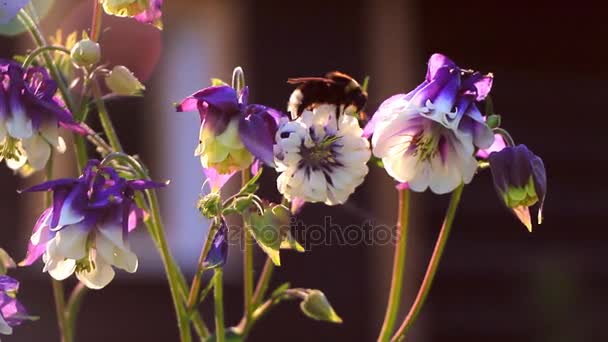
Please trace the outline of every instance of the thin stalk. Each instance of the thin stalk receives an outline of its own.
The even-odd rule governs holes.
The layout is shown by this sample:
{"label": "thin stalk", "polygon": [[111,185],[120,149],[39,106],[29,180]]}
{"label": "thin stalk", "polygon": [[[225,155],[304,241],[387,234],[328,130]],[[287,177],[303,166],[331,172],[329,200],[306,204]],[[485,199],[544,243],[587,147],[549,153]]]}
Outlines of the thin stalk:
{"label": "thin stalk", "polygon": [[62,52],[68,55],[70,55],[70,51],[67,49],[63,47],[59,46],[41,46],[32,51],[27,57],[25,61],[23,62],[22,67],[25,68],[29,67],[38,56],[43,53],[51,51],[57,51]]}
{"label": "thin stalk", "polygon": [[225,327],[224,318],[223,295],[223,271],[221,267],[219,267],[214,269],[215,274],[213,279],[214,283],[214,297],[215,325],[216,329],[215,333],[217,342],[225,342]]}
{"label": "thin stalk", "polygon": [[76,334],[76,323],[77,317],[79,313],[82,301],[88,289],[84,284],[79,282],[74,288],[68,300],[67,305],[66,311],[68,326],[68,330],[73,341]]}
{"label": "thin stalk", "polygon": [[253,305],[257,307],[262,301],[268,288],[269,283],[274,271],[275,266],[271,259],[267,257],[261,274],[257,284],[255,292],[253,296]]}
{"label": "thin stalk", "polygon": [[203,272],[203,265],[206,257],[211,248],[213,241],[213,239],[218,229],[218,225],[214,220],[208,232],[207,238],[199,256],[196,273],[194,275],[188,298],[186,309],[189,313],[193,311],[199,302],[198,297],[199,295]]}
{"label": "thin stalk", "polygon": [[401,325],[391,340],[392,342],[401,341],[417,319],[428,295],[438,268],[439,263],[447,242],[464,187],[464,184],[461,185],[453,191],[444,221],[440,232],[432,255],[425,275],[415,300],[409,312]]}
{"label": "thin stalk", "polygon": [[[253,300],[252,302],[253,294],[253,238],[247,226],[249,224],[247,218],[243,215],[243,235],[244,239],[243,262],[244,295],[244,317],[246,322],[250,322],[253,312]],[[248,169],[242,170],[242,187],[250,181],[250,174]]]}
{"label": "thin stalk", "polygon": [[100,34],[101,30],[102,22],[103,11],[101,9],[101,1],[97,0],[93,0],[94,4],[93,12],[92,17],[91,24],[91,28],[90,39],[93,41],[98,41],[99,39]]}
{"label": "thin stalk", "polygon": [[52,279],[53,295],[54,296],[56,313],[62,342],[70,342],[72,341],[67,330],[67,321],[65,313],[65,299],[64,290],[62,282]]}
{"label": "thin stalk", "polygon": [[102,97],[101,91],[97,82],[93,81],[91,85],[92,90],[95,102],[98,109],[99,119],[104,131],[106,134],[110,145],[114,151],[122,151],[122,147],[113,125]]}
{"label": "thin stalk", "polygon": [[393,262],[392,278],[387,307],[381,331],[377,341],[383,342],[388,341],[392,333],[398,312],[401,299],[407,244],[407,238],[409,223],[410,199],[410,193],[408,189],[399,189],[399,206],[397,227],[398,231],[398,241],[395,250]]}

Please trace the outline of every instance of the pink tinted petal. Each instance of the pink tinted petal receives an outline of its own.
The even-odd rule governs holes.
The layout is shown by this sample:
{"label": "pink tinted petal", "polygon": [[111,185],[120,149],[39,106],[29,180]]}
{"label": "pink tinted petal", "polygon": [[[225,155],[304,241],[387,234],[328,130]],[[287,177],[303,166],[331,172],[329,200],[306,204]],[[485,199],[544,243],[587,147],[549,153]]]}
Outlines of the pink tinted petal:
{"label": "pink tinted petal", "polygon": [[490,147],[486,149],[480,149],[476,154],[476,156],[480,158],[487,159],[492,152],[498,152],[505,148],[506,144],[503,137],[499,134],[495,134],[494,137],[494,141]]}
{"label": "pink tinted petal", "polygon": [[50,219],[52,211],[52,208],[47,208],[38,219],[33,229],[32,236],[29,241],[27,253],[25,259],[19,263],[19,266],[28,266],[34,263],[45,251],[47,242],[54,237],[55,233],[50,231],[49,226]]}
{"label": "pink tinted petal", "polygon": [[221,174],[217,172],[214,168],[204,168],[203,171],[207,178],[211,187],[212,191],[216,191],[220,190],[223,186],[236,172],[232,172],[228,174]]}
{"label": "pink tinted petal", "polygon": [[294,197],[291,201],[291,213],[294,214],[294,215],[299,213],[306,202],[303,198],[298,197]]}

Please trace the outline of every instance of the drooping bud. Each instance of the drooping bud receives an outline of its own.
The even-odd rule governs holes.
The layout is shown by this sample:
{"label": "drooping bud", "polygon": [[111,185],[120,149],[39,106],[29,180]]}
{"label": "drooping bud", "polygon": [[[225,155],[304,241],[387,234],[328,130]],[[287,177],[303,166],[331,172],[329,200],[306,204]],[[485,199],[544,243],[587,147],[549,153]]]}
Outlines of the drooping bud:
{"label": "drooping bud", "polygon": [[107,87],[115,94],[123,96],[139,96],[145,90],[145,86],[139,81],[129,69],[121,65],[119,65],[114,67],[105,80]]}
{"label": "drooping bud", "polygon": [[304,300],[301,302],[300,307],[304,314],[313,319],[318,320],[325,321],[333,323],[342,323],[342,319],[334,310],[324,294],[318,290],[310,290]]}
{"label": "drooping bud", "polygon": [[532,231],[532,226],[529,207],[539,204],[537,224],[542,223],[542,209],[547,187],[546,173],[544,165],[541,158],[532,153],[525,145],[519,145],[512,147],[507,147],[497,152],[490,153],[489,161],[495,187],[499,196],[507,207],[511,209],[523,224],[527,227],[529,231]]}
{"label": "drooping bud", "polygon": [[101,51],[99,43],[96,42],[87,38],[78,41],[71,50],[70,54],[73,62],[78,66],[83,67],[87,67],[95,64],[99,62],[101,57]]}

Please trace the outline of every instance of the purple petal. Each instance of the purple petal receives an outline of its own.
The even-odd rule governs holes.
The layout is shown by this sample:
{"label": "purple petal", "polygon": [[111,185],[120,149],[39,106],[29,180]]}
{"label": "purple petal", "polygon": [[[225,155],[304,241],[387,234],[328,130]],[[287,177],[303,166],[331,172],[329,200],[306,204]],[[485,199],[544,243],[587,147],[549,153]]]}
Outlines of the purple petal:
{"label": "purple petal", "polygon": [[[203,89],[195,93],[184,100],[175,107],[178,112],[185,111],[191,111],[197,108],[196,103],[199,102],[206,102],[210,107],[214,107],[216,110],[227,113],[232,112],[239,112],[239,105],[236,91],[232,88],[228,86],[211,86]],[[197,100],[193,103],[191,99]]]}
{"label": "purple petal", "polygon": [[203,263],[203,268],[208,269],[219,267],[221,267],[225,264],[228,254],[228,229],[225,220],[222,218],[218,229],[213,239],[211,247]]}
{"label": "purple petal", "polygon": [[252,164],[250,169],[252,176],[253,176],[257,175],[260,171],[262,166],[259,160],[255,160]]}
{"label": "purple petal", "polygon": [[58,188],[65,188],[70,187],[79,182],[78,180],[71,178],[64,178],[62,179],[58,179],[45,182],[31,187],[20,191],[21,192],[34,192],[47,191],[54,190]]}
{"label": "purple petal", "polygon": [[14,298],[4,293],[0,293],[0,312],[2,316],[5,320],[8,325],[12,327],[20,325],[24,320],[31,319],[23,306]]}
{"label": "purple petal", "polygon": [[428,63],[428,67],[426,76],[426,80],[430,82],[432,80],[436,78],[437,71],[443,67],[447,67],[448,69],[457,67],[455,63],[446,56],[439,53],[434,53],[429,59]]}
{"label": "purple petal", "polygon": [[138,180],[131,180],[127,182],[127,187],[128,187],[133,190],[139,191],[143,190],[160,188],[168,186],[168,182],[162,182],[164,183],[148,180],[140,179]]}
{"label": "purple petal", "polygon": [[298,214],[302,209],[306,202],[303,198],[298,197],[294,197],[291,201],[291,207],[290,209],[292,214]]}
{"label": "purple petal", "polygon": [[0,275],[0,292],[18,291],[19,287],[19,282],[15,279],[9,276],[4,275]]}
{"label": "purple petal", "polygon": [[133,17],[138,21],[147,24],[153,25],[160,29],[164,28],[163,27],[162,20],[162,9],[163,0],[151,0],[150,3],[149,8],[143,12]]}
{"label": "purple petal", "polygon": [[61,191],[56,191],[53,200],[53,213],[50,227],[53,229],[62,226],[76,223],[82,221],[85,215],[84,210],[87,204],[88,200],[87,196],[88,188],[86,184],[81,183],[76,186],[67,194]]}
{"label": "purple petal", "polygon": [[220,190],[223,186],[236,172],[232,172],[228,174],[221,174],[217,172],[214,168],[203,168],[203,171],[207,178],[210,184],[212,191],[216,191]]}
{"label": "purple petal", "polygon": [[32,239],[29,240],[27,253],[25,259],[19,263],[19,266],[28,266],[32,264],[39,259],[42,254],[46,251],[46,243],[54,237],[55,233],[50,231],[49,226],[50,217],[52,212],[52,208],[47,208],[41,215],[38,219],[33,229],[32,236],[37,235],[36,243],[32,243]]}
{"label": "purple petal", "polygon": [[455,105],[455,101],[459,91],[460,85],[460,75],[459,70],[446,67],[444,67],[437,70],[435,74],[436,77],[425,86],[418,91],[412,98],[413,103],[421,107],[426,106],[427,99],[431,101],[439,112],[447,113],[452,111]]}
{"label": "purple petal", "polygon": [[493,74],[489,73],[489,74],[484,75],[478,72],[476,72],[463,81],[463,89],[469,89],[472,87],[474,87],[476,94],[475,101],[481,101],[485,99],[490,92],[492,87],[493,81]]}
{"label": "purple petal", "polygon": [[69,130],[73,132],[82,136],[94,135],[95,133],[94,131],[89,128],[84,126],[80,123],[74,122],[64,122],[60,121],[59,126]]}
{"label": "purple petal", "polygon": [[266,107],[257,105],[251,105],[247,107],[247,112],[252,111],[251,114],[241,118],[239,125],[239,135],[244,145],[254,156],[268,165],[274,168],[274,156],[273,152],[274,138],[276,132],[277,126],[275,122],[264,119]]}
{"label": "purple petal", "polygon": [[242,106],[246,106],[248,104],[249,96],[249,88],[250,87],[246,86],[239,92],[239,102]]}

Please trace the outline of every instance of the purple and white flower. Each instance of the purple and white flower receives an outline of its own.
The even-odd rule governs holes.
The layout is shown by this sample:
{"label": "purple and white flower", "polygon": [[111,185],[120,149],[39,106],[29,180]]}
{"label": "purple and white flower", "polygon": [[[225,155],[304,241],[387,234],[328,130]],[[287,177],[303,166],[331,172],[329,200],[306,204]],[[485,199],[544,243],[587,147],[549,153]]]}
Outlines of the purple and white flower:
{"label": "purple and white flower", "polygon": [[26,310],[20,302],[15,298],[19,288],[19,282],[14,278],[4,275],[0,275],[0,334],[7,335],[12,334],[13,328],[20,325],[23,321],[36,319],[35,317],[29,316]]}
{"label": "purple and white flower", "polygon": [[138,266],[137,256],[130,250],[127,240],[128,235],[136,226],[144,212],[135,205],[134,196],[136,191],[162,187],[167,184],[144,180],[127,180],[119,176],[113,168],[101,165],[98,160],[90,160],[83,173],[78,179],[57,179],[26,189],[25,192],[44,191],[53,191],[53,205],[44,211],[35,225],[30,241],[26,258],[21,262],[22,266],[30,265],[42,256],[45,265],[44,270],[57,280],[65,279],[75,272],[77,278],[89,288],[100,289],[107,285],[113,278],[115,274],[112,266],[119,268],[131,273],[135,272]]}
{"label": "purple and white flower", "polygon": [[[199,144],[195,151],[195,155],[200,157],[203,168],[208,169],[214,169],[207,175],[216,175],[215,180],[228,178],[221,175],[231,175],[250,166],[255,158],[269,165],[274,166],[273,146],[275,133],[281,113],[271,108],[256,104],[248,104],[248,87],[239,92],[228,86],[212,86],[201,90],[183,100],[176,108],[177,112],[199,110],[201,122]],[[214,188],[222,185],[216,183]]]}
{"label": "purple and white flower", "polygon": [[429,188],[435,193],[441,194],[450,192],[462,183],[470,183],[477,168],[477,162],[474,157],[476,148],[487,148],[492,144],[494,137],[483,116],[477,107],[476,102],[484,100],[490,91],[493,78],[492,74],[483,75],[477,72],[462,69],[449,59],[441,54],[434,54],[429,61],[425,81],[408,94],[398,94],[384,101],[364,130],[366,135],[372,135],[373,155],[381,158],[388,173],[399,182],[407,182],[410,189],[421,192]]}
{"label": "purple and white flower", "polygon": [[547,186],[546,171],[542,159],[533,153],[524,145],[519,145],[512,147],[506,147],[498,152],[491,153],[488,158],[496,191],[503,202],[531,232],[532,226],[529,207],[538,204],[538,210],[537,221],[539,225],[542,221],[542,212]]}
{"label": "purple and white flower", "polygon": [[306,109],[299,118],[293,121],[283,118],[276,134],[276,143],[274,147],[274,153],[277,170],[280,174],[277,180],[278,191],[287,199],[309,202],[323,202],[329,205],[343,204],[353,192],[363,181],[368,171],[367,163],[371,154],[368,140],[362,136],[363,132],[356,118],[350,115],[341,115],[336,119],[336,105],[323,104],[315,107],[312,111]]}
{"label": "purple and white flower", "polygon": [[57,86],[55,81],[51,79],[44,68],[34,67],[24,69],[14,61],[0,60],[0,160],[4,159],[11,169],[17,170],[23,167],[26,163],[35,170],[43,169],[51,155],[51,146],[60,152],[64,152],[66,148],[64,141],[59,135],[58,126],[63,126],[81,134],[85,133],[75,121],[72,116],[55,97]]}
{"label": "purple and white flower", "polygon": [[163,0],[150,0],[149,3],[148,8],[144,11],[134,16],[135,19],[140,22],[153,25],[159,29],[163,30],[162,14],[162,10]]}

